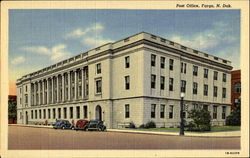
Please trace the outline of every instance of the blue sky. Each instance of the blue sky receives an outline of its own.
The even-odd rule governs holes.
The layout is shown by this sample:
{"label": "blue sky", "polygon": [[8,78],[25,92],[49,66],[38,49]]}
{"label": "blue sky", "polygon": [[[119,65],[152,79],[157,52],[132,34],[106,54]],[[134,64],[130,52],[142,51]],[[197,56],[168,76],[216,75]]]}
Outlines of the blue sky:
{"label": "blue sky", "polygon": [[148,32],[201,51],[230,60],[235,69],[239,69],[240,51],[240,10],[97,10],[93,9],[73,10],[25,10],[18,9],[9,11],[9,68],[10,80],[14,81],[21,76],[53,64],[91,49],[99,46],[108,42],[113,42],[143,31]]}

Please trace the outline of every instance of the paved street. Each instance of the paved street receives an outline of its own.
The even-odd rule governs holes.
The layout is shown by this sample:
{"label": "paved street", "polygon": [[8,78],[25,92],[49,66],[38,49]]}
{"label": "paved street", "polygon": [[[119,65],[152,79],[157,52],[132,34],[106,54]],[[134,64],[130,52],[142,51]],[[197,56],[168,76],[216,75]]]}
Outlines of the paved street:
{"label": "paved street", "polygon": [[67,130],[58,130],[47,128],[37,128],[29,127],[13,126],[9,126],[9,136],[8,141],[9,150],[14,149],[69,149],[240,149],[240,138],[215,138],[176,136],[159,135],[141,134],[130,133],[108,132],[90,132]]}

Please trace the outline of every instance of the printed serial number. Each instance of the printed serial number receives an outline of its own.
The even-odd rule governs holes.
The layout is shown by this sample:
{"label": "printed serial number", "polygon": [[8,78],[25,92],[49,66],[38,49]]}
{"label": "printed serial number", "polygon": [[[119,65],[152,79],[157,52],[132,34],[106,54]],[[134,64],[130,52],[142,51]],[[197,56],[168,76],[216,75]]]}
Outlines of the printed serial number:
{"label": "printed serial number", "polygon": [[240,152],[225,152],[225,154],[240,154]]}

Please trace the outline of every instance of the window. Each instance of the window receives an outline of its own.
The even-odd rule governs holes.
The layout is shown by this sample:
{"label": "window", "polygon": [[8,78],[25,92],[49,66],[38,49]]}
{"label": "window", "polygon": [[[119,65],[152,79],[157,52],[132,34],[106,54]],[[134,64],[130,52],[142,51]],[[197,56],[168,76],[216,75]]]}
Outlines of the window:
{"label": "window", "polygon": [[226,82],[226,75],[227,74],[223,73],[223,82]]}
{"label": "window", "polygon": [[213,106],[213,119],[217,119],[217,106]]}
{"label": "window", "polygon": [[64,114],[64,119],[68,118],[67,117],[67,108],[65,107],[63,108]]}
{"label": "window", "polygon": [[52,110],[48,109],[48,119],[52,118],[51,117],[51,111]]}
{"label": "window", "polygon": [[216,97],[217,97],[217,86],[214,86],[214,91],[213,96]]}
{"label": "window", "polygon": [[130,57],[128,56],[126,57],[125,58],[125,68],[129,68],[130,66]]}
{"label": "window", "polygon": [[204,96],[208,96],[208,85],[206,84],[204,84]]}
{"label": "window", "polygon": [[238,81],[235,85],[235,87],[234,92],[237,93],[241,93],[241,83],[239,82]]}
{"label": "window", "polygon": [[165,116],[165,105],[161,104],[160,107],[160,118],[164,118]]}
{"label": "window", "polygon": [[130,116],[129,109],[129,104],[126,104],[125,107],[125,118],[129,118],[130,117],[129,114]]}
{"label": "window", "polygon": [[97,63],[99,64],[96,64],[96,73],[99,74],[101,73],[101,63]]}
{"label": "window", "polygon": [[43,118],[42,117],[41,114],[42,116],[41,111],[42,110],[39,110],[39,119]]}
{"label": "window", "polygon": [[226,117],[226,106],[222,106],[222,119],[225,119]]}
{"label": "window", "polygon": [[155,118],[155,114],[156,104],[151,104],[151,118]]}
{"label": "window", "polygon": [[76,116],[78,120],[80,117],[80,106],[77,106],[76,109]]}
{"label": "window", "polygon": [[25,103],[28,104],[28,94],[25,94]]}
{"label": "window", "polygon": [[44,109],[43,112],[43,118],[46,119],[46,109]]}
{"label": "window", "polygon": [[56,117],[55,107],[53,110],[53,119],[57,118]]}
{"label": "window", "polygon": [[87,106],[83,106],[84,114],[84,118],[87,118],[88,116],[88,110]]}
{"label": "window", "polygon": [[35,119],[37,119],[37,110],[35,110]]}
{"label": "window", "polygon": [[198,75],[198,66],[193,66],[193,75],[196,76]]}
{"label": "window", "polygon": [[73,107],[70,107],[70,119],[74,118],[73,117]]}
{"label": "window", "polygon": [[125,89],[128,90],[130,89],[130,77],[129,76],[125,76]]}
{"label": "window", "polygon": [[214,80],[218,80],[218,72],[216,71],[214,71]]}
{"label": "window", "polygon": [[226,88],[223,88],[222,91],[222,97],[225,98],[226,98]]}
{"label": "window", "polygon": [[193,110],[197,110],[200,109],[200,108],[199,104],[195,103],[193,103]]}
{"label": "window", "polygon": [[208,110],[208,105],[203,105],[203,110],[209,111]]}
{"label": "window", "polygon": [[208,78],[208,69],[205,68],[204,71],[204,78]]}
{"label": "window", "polygon": [[186,65],[188,64],[181,62],[181,73],[187,74],[186,73]]}
{"label": "window", "polygon": [[33,119],[33,110],[31,110],[31,119]]}
{"label": "window", "polygon": [[173,105],[169,105],[169,119],[172,119],[173,117],[173,111],[174,113],[173,109]]}
{"label": "window", "polygon": [[102,80],[100,79],[96,79],[96,93],[102,93]]}
{"label": "window", "polygon": [[197,94],[198,84],[197,82],[193,82],[193,94]]}
{"label": "window", "polygon": [[152,54],[151,55],[151,66],[155,66],[156,62],[156,55]]}
{"label": "window", "polygon": [[155,88],[156,82],[156,75],[151,75],[151,88]]}
{"label": "window", "polygon": [[161,68],[165,68],[165,57],[161,57]]}
{"label": "window", "polygon": [[58,108],[58,119],[61,119],[61,108]]}
{"label": "window", "polygon": [[161,76],[160,80],[160,84],[161,90],[164,90],[165,86],[164,88],[165,82],[165,77],[163,76]]}
{"label": "window", "polygon": [[173,70],[174,62],[174,60],[173,59],[169,59],[169,70]]}
{"label": "window", "polygon": [[173,78],[169,78],[169,91],[173,91],[174,79]]}
{"label": "window", "polygon": [[186,81],[185,80],[181,80],[181,92],[184,92],[185,94],[186,88]]}

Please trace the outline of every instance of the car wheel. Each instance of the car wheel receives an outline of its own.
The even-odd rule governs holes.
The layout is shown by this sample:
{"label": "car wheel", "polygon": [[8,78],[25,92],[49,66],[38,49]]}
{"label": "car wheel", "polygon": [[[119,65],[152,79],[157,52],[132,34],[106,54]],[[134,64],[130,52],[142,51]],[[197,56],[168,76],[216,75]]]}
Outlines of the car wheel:
{"label": "car wheel", "polygon": [[72,130],[76,129],[73,127],[75,126],[71,127]]}
{"label": "car wheel", "polygon": [[65,126],[62,126],[63,131],[65,128]]}

